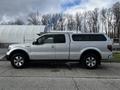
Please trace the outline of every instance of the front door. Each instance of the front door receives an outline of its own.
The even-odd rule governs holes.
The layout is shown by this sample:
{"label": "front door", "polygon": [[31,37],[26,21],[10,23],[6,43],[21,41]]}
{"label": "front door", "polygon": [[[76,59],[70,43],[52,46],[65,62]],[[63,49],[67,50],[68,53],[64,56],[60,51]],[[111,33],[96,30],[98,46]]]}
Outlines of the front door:
{"label": "front door", "polygon": [[55,57],[55,51],[54,36],[52,35],[45,35],[41,36],[40,38],[38,38],[36,42],[37,42],[37,43],[31,46],[31,59],[38,60],[48,60],[53,59],[54,61]]}

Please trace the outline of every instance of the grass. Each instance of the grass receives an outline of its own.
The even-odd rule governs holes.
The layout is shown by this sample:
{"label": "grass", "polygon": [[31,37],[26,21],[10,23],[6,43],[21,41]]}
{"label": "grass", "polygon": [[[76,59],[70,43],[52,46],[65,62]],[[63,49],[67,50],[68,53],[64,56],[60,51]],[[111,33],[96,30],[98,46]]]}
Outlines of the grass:
{"label": "grass", "polygon": [[112,61],[119,62],[120,62],[120,52],[115,52],[114,54],[113,52],[113,57]]}

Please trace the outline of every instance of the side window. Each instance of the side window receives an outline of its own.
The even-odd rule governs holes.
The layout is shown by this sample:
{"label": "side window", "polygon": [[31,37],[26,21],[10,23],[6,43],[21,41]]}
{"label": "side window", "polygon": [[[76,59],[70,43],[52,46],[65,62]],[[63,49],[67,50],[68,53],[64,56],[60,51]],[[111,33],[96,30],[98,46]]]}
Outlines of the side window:
{"label": "side window", "polygon": [[54,42],[57,43],[65,43],[66,42],[65,37],[65,35],[63,34],[56,34],[58,35],[54,35]]}
{"label": "side window", "polygon": [[92,35],[88,34],[83,34],[79,35],[75,34],[77,35],[72,35],[73,42],[74,41],[106,41],[107,40],[105,36],[101,34],[96,35],[98,34],[94,35],[90,34]]}
{"label": "side window", "polygon": [[94,41],[106,41],[107,40],[105,36],[103,35],[91,35],[91,40]]}
{"label": "side window", "polygon": [[43,41],[45,37],[43,36],[39,38],[38,37],[37,42],[38,44],[42,44],[42,40]]}
{"label": "side window", "polygon": [[42,42],[45,43],[54,43],[54,38],[52,37],[48,37]]}
{"label": "side window", "polygon": [[39,44],[52,43],[54,43],[54,36],[52,35],[45,35],[41,37],[38,39],[38,44]]}
{"label": "side window", "polygon": [[74,41],[87,41],[89,38],[89,36],[85,35],[72,35],[73,42]]}

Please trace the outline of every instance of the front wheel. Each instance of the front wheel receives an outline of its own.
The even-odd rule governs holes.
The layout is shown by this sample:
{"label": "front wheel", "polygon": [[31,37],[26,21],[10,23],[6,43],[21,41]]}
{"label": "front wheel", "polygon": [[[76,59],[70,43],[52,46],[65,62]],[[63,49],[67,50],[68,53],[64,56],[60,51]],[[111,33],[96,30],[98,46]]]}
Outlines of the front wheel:
{"label": "front wheel", "polygon": [[88,54],[84,56],[83,55],[82,62],[83,64],[86,68],[91,69],[97,68],[100,63],[100,61],[97,55],[93,54]]}
{"label": "front wheel", "polygon": [[25,55],[19,53],[17,54],[12,55],[11,59],[11,63],[13,67],[19,69],[25,67],[26,63],[27,63]]}

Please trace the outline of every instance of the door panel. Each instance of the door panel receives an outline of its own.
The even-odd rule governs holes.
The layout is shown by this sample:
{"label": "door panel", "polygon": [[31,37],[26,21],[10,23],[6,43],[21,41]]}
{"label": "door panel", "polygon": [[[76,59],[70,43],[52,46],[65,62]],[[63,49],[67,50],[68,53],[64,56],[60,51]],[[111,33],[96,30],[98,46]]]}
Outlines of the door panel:
{"label": "door panel", "polygon": [[46,60],[51,59],[55,59],[55,48],[53,44],[44,44],[42,45],[32,45],[31,50],[31,59],[39,60],[40,59]]}
{"label": "door panel", "polygon": [[31,59],[39,60],[40,59],[44,59],[42,60],[47,59],[45,60],[51,59],[55,59],[55,49],[53,44],[45,44],[41,45],[32,45],[31,50]]}
{"label": "door panel", "polygon": [[58,60],[63,59],[68,60],[69,58],[70,53],[69,52],[69,45],[70,41],[68,35],[66,34],[59,34],[55,35],[57,34],[53,34],[51,35],[46,35],[37,40],[38,42],[39,43],[41,44],[37,45],[32,45],[31,48],[31,59],[40,60],[38,59],[48,60],[52,60],[50,59],[54,60]]}
{"label": "door panel", "polygon": [[50,59],[48,60],[53,59],[55,59],[55,50],[54,37],[53,35],[44,35],[42,36],[36,40],[36,45],[32,45],[31,48],[31,59],[39,60],[40,59],[46,60]]}
{"label": "door panel", "polygon": [[55,47],[56,45],[56,50],[55,55],[56,59],[63,59],[68,60],[69,58],[69,46],[66,44],[56,44]]}
{"label": "door panel", "polygon": [[68,36],[67,35],[66,33],[65,35],[63,34],[59,35],[55,35],[55,40],[56,38],[55,43],[56,43],[55,46],[56,50],[55,51],[55,58],[58,59],[63,59],[68,60],[69,58],[69,41],[70,41]]}

